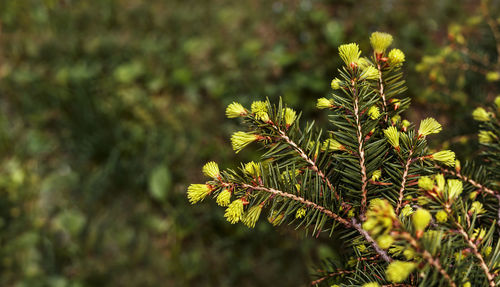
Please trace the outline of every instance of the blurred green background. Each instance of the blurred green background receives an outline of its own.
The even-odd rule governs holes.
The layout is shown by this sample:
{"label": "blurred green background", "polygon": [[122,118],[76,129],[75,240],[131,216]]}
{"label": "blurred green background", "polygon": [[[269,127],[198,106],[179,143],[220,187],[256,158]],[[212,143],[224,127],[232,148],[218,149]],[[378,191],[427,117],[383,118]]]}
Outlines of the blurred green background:
{"label": "blurred green background", "polygon": [[224,119],[224,108],[234,100],[246,104],[267,98],[275,102],[281,97],[292,107],[303,111],[303,117],[327,127],[326,115],[314,109],[316,99],[330,93],[330,82],[340,64],[337,49],[341,43],[358,42],[364,51],[369,51],[368,35],[377,30],[394,34],[394,45],[406,53],[407,95],[412,98],[413,109],[405,115],[412,120],[434,115],[446,128],[434,146],[452,146],[463,159],[473,157],[478,151],[470,114],[474,107],[490,101],[500,92],[500,40],[494,31],[500,24],[499,1],[300,0],[275,1],[253,0],[148,0],[2,0],[0,8],[0,286],[302,286],[310,282],[309,271],[326,256],[335,256],[335,245],[326,238],[310,239],[286,226],[276,229],[263,220],[252,230],[225,222],[222,209],[211,202],[190,206],[185,195],[188,183],[203,181],[200,170],[205,161],[214,160],[224,167],[233,167],[258,155],[256,151],[247,151],[235,156],[229,144],[229,134],[238,129],[237,122]]}

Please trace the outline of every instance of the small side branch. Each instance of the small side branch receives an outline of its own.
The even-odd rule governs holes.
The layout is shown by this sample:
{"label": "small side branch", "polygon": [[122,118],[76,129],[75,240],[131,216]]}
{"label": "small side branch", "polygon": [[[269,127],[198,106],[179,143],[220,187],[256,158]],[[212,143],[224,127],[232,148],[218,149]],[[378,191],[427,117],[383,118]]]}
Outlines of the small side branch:
{"label": "small side branch", "polygon": [[377,253],[387,262],[391,262],[394,260],[389,256],[388,256],[386,252],[381,248],[369,234],[366,230],[363,229],[360,223],[359,223],[354,219],[352,219],[351,224],[352,222],[352,227],[356,229],[372,246]]}
{"label": "small side branch", "polygon": [[326,176],[318,167],[313,160],[309,158],[305,152],[293,141],[282,131],[275,127],[277,130],[281,138],[297,152],[301,158],[302,158],[310,165],[312,170],[318,174],[327,185],[328,187],[334,195],[337,200],[340,200],[340,197],[336,191],[335,193],[335,189],[334,187]]}
{"label": "small side branch", "polygon": [[408,241],[408,242],[417,252],[421,254],[423,258],[427,261],[428,264],[436,268],[441,275],[448,281],[451,287],[456,287],[455,283],[441,265],[439,261],[439,259],[435,258],[426,250],[422,250],[420,246],[416,240],[414,239],[412,235],[407,232],[402,232],[398,234],[402,238]]}
{"label": "small side branch", "polygon": [[403,201],[405,187],[409,169],[410,165],[412,161],[413,150],[412,148],[409,152],[408,158],[404,167],[404,173],[403,171],[402,181],[399,193],[399,197],[397,206],[396,210],[396,214],[399,214],[399,211],[402,205],[402,201]]}
{"label": "small side branch", "polygon": [[484,191],[489,194],[496,196],[500,195],[500,192],[497,191],[489,188],[479,183],[472,179],[465,176],[458,172],[455,172],[451,170],[436,165],[436,167],[440,169],[443,173],[449,174],[458,178],[465,182],[467,182],[471,184],[479,189]]}
{"label": "small side branch", "polygon": [[361,204],[361,218],[363,219],[366,210],[367,200],[367,191],[366,187],[367,187],[368,180],[366,172],[365,160],[364,145],[364,138],[362,133],[362,129],[360,117],[359,104],[359,100],[357,91],[353,85],[352,91],[354,96],[354,114],[356,122],[357,129],[358,149],[359,160],[361,171],[361,193],[362,197]]}
{"label": "small side branch", "polygon": [[263,186],[255,186],[247,184],[241,184],[240,186],[247,189],[262,191],[266,192],[282,197],[288,198],[295,201],[299,202],[307,206],[317,210],[323,213],[333,219],[337,221],[347,227],[351,227],[351,223],[330,210],[326,208],[315,203],[298,196],[278,190],[272,188],[268,188]]}
{"label": "small side branch", "polygon": [[377,63],[377,67],[379,75],[378,84],[379,82],[379,93],[382,99],[383,103],[383,110],[385,114],[385,122],[389,121],[388,120],[387,108],[387,104],[385,94],[383,81],[382,74],[382,68],[380,64],[381,63]]}
{"label": "small side branch", "polygon": [[325,276],[311,282],[311,286],[312,286],[316,285],[329,278],[332,277],[339,275],[345,274],[354,273],[354,271],[346,270],[337,270],[337,271],[330,273]]}
{"label": "small side branch", "polygon": [[467,243],[472,250],[473,253],[479,261],[480,262],[480,266],[483,270],[488,280],[489,284],[490,287],[495,287],[496,285],[495,283],[493,274],[491,274],[489,269],[482,256],[478,250],[477,246],[469,237],[467,233],[459,223],[455,222],[455,226],[457,227],[458,231],[464,238]]}

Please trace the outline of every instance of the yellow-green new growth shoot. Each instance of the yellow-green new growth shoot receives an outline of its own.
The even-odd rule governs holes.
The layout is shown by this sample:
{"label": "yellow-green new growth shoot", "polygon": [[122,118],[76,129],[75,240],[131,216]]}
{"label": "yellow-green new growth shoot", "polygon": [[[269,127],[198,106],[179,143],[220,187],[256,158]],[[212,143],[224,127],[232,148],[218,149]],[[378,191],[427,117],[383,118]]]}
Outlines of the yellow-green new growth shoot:
{"label": "yellow-green new growth shoot", "polygon": [[266,102],[262,101],[256,101],[252,103],[251,108],[252,113],[254,113],[256,118],[265,122],[267,122],[270,120],[269,117],[268,113],[267,106]]}
{"label": "yellow-green new growth shoot", "polygon": [[401,65],[405,60],[405,56],[403,52],[401,50],[397,49],[393,49],[389,52],[388,57],[388,61],[391,67],[397,67]]}
{"label": "yellow-green new growth shoot", "polygon": [[425,209],[420,208],[413,213],[412,218],[412,223],[416,231],[423,231],[428,225],[429,224],[432,217],[430,213]]}
{"label": "yellow-green new growth shoot", "polygon": [[375,32],[371,34],[370,38],[370,42],[372,47],[377,54],[381,54],[392,44],[393,40],[393,38],[391,34],[380,32]]}
{"label": "yellow-green new growth shoot", "polygon": [[378,237],[377,237],[376,241],[379,246],[383,249],[387,249],[393,244],[394,240],[394,239],[391,235],[387,234],[385,234]]}
{"label": "yellow-green new growth shoot", "polygon": [[432,190],[434,187],[434,180],[427,176],[423,176],[419,178],[418,182],[418,186],[423,189],[426,190]]}
{"label": "yellow-green new growth shoot", "polygon": [[350,67],[355,66],[357,66],[358,61],[361,54],[358,44],[354,43],[349,43],[351,44],[344,44],[339,47],[339,54],[342,59],[346,65]]}
{"label": "yellow-green new growth shoot", "polygon": [[194,204],[203,200],[212,190],[210,186],[206,184],[192,184],[188,187],[188,191],[187,196],[191,204]]}
{"label": "yellow-green new growth shoot", "polygon": [[302,208],[300,208],[296,211],[295,218],[299,219],[305,216],[306,214],[306,210],[303,206]]}
{"label": "yellow-green new growth shoot", "polygon": [[386,276],[387,280],[392,282],[395,283],[400,283],[404,281],[415,268],[416,268],[417,264],[412,262],[407,262],[395,260],[395,261],[391,262],[387,268],[386,271]]}
{"label": "yellow-green new growth shoot", "polygon": [[451,179],[447,180],[447,187],[448,197],[450,200],[454,200],[455,199],[462,193],[463,189],[463,184],[461,180],[455,179]]}
{"label": "yellow-green new growth shoot", "polygon": [[250,228],[254,228],[256,223],[258,220],[260,216],[262,210],[262,206],[261,205],[258,205],[251,207],[244,215],[242,219],[243,224],[244,224]]}
{"label": "yellow-green new growth shoot", "polygon": [[229,222],[232,224],[238,223],[242,218],[244,207],[243,201],[240,199],[236,199],[238,200],[234,200],[231,204],[230,203],[226,210],[224,216],[227,220]]}
{"label": "yellow-green new growth shoot", "polygon": [[438,174],[434,176],[434,180],[435,180],[439,191],[443,191],[445,186],[445,179],[443,174]]}
{"label": "yellow-green new growth shoot", "polygon": [[317,107],[319,109],[325,109],[332,108],[334,106],[334,102],[333,99],[321,98],[317,100],[316,108]]}
{"label": "yellow-green new growth shoot", "polygon": [[434,118],[427,118],[423,120],[422,120],[420,124],[420,126],[418,132],[419,137],[426,136],[430,134],[432,134],[439,133],[442,129],[441,123],[437,122]]}
{"label": "yellow-green new growth shoot", "polygon": [[479,107],[474,110],[472,114],[473,118],[478,121],[482,121],[485,122],[490,120],[490,113],[489,113],[483,108]]}
{"label": "yellow-green new growth shoot", "polygon": [[379,168],[378,170],[375,170],[372,175],[371,179],[374,181],[378,181],[380,178],[382,174],[382,172]]}
{"label": "yellow-green new growth shoot", "polygon": [[233,118],[245,116],[249,113],[247,111],[240,103],[234,102],[233,101],[226,109],[226,116],[229,118]]}
{"label": "yellow-green new growth shoot", "polygon": [[378,71],[375,67],[371,66],[368,66],[363,70],[361,75],[360,78],[362,80],[366,79],[370,80],[374,80],[378,79],[379,75]]}
{"label": "yellow-green new growth shoot", "polygon": [[384,134],[387,140],[395,149],[399,150],[399,133],[396,127],[392,126],[384,130]]}
{"label": "yellow-green new growth shoot", "polygon": [[218,164],[212,161],[205,164],[202,169],[203,174],[211,178],[216,179],[220,176]]}
{"label": "yellow-green new growth shoot", "polygon": [[432,158],[437,161],[441,162],[446,165],[450,166],[454,166],[455,164],[455,153],[452,151],[448,150],[444,150],[435,153],[431,155],[431,159]]}
{"label": "yellow-green new growth shoot", "polygon": [[344,150],[344,146],[336,140],[331,138],[325,140],[322,145],[322,150],[327,150],[331,152],[333,151]]}
{"label": "yellow-green new growth shoot", "polygon": [[470,213],[474,213],[478,215],[481,214],[483,214],[487,211],[483,208],[483,204],[477,201],[475,201],[471,204],[471,208],[469,210]]}
{"label": "yellow-green new growth shoot", "polygon": [[487,131],[481,130],[478,135],[478,139],[481,144],[485,144],[492,143],[496,138],[495,134],[493,132],[489,131]]}
{"label": "yellow-green new growth shoot", "polygon": [[258,135],[241,131],[238,131],[233,134],[231,138],[232,146],[236,153],[240,151],[245,147],[251,143],[259,139]]}
{"label": "yellow-green new growth shoot", "polygon": [[337,79],[339,78],[334,78],[331,82],[331,88],[334,90],[340,89],[341,80]]}
{"label": "yellow-green new growth shoot", "polygon": [[259,177],[260,175],[260,168],[259,164],[256,163],[252,161],[245,164],[244,169],[245,173],[246,173],[252,176],[253,177]]}
{"label": "yellow-green new growth shoot", "polygon": [[230,204],[231,192],[227,189],[223,189],[219,194],[216,199],[216,202],[219,206],[226,207]]}
{"label": "yellow-green new growth shoot", "polygon": [[267,112],[267,106],[266,102],[262,101],[254,101],[251,106],[251,109],[252,113]]}
{"label": "yellow-green new growth shoot", "polygon": [[284,115],[285,123],[287,127],[291,125],[292,125],[296,118],[296,113],[293,109],[289,108],[286,108],[284,112]]}
{"label": "yellow-green new growth shoot", "polygon": [[443,223],[447,222],[448,218],[448,214],[443,210],[439,210],[436,214],[435,217],[438,223]]}
{"label": "yellow-green new growth shoot", "polygon": [[374,105],[373,107],[372,105],[368,111],[368,114],[372,120],[375,120],[379,118],[380,116],[380,111],[378,107]]}

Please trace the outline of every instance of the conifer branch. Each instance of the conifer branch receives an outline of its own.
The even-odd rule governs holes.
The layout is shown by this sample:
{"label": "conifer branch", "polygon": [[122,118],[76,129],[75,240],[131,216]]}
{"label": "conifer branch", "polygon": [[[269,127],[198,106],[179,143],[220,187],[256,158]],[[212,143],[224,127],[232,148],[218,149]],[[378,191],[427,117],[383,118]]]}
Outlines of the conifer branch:
{"label": "conifer branch", "polygon": [[383,111],[385,114],[385,116],[384,121],[387,122],[388,121],[387,104],[385,95],[384,86],[382,75],[382,68],[380,64],[381,63],[377,61],[377,66],[379,78],[378,77],[379,89],[379,93],[382,99],[383,105]]}
{"label": "conifer branch", "polygon": [[399,210],[401,207],[404,195],[404,192],[407,178],[410,165],[412,163],[413,147],[409,152],[408,158],[404,167],[405,168],[402,176],[401,189],[400,187],[398,202],[396,210],[396,214],[399,214]]}
{"label": "conifer branch", "polygon": [[318,174],[327,185],[328,187],[334,195],[337,200],[340,200],[340,195],[336,192],[334,187],[329,180],[322,171],[318,167],[313,160],[309,158],[305,152],[293,141],[287,136],[285,132],[281,130],[276,125],[272,125],[276,130],[281,138],[296,151],[302,159],[303,159],[310,165],[312,170]]}
{"label": "conifer branch", "polygon": [[[396,48],[386,52],[392,41],[392,35],[375,31],[369,39],[375,52],[372,59],[361,58],[361,52],[356,42],[339,46],[339,55],[346,64],[331,84],[333,90],[341,90],[345,95],[332,94],[330,99],[324,98],[318,99],[318,109],[331,109],[334,128],[325,140],[322,131],[316,134],[312,124],[308,124],[304,132],[299,128],[295,111],[280,104],[276,106],[267,101],[254,101],[250,110],[235,102],[227,106],[226,115],[230,118],[243,118],[254,131],[236,133],[230,138],[236,153],[253,142],[262,141],[268,150],[262,157],[266,161],[261,163],[250,162],[242,165],[241,173],[231,169],[222,173],[213,161],[206,164],[202,171],[211,180],[203,184],[191,184],[187,196],[191,203],[201,202],[207,196],[214,197],[219,205],[226,207],[225,217],[232,224],[241,222],[251,228],[255,227],[264,206],[272,205],[270,220],[278,224],[287,219],[299,221],[299,226],[314,227],[314,234],[319,234],[326,223],[332,234],[338,225],[345,239],[356,241],[345,254],[356,256],[348,261],[359,264],[351,270],[341,270],[334,266],[319,271],[311,285],[319,285],[332,282],[370,284],[367,286],[413,286],[425,284],[435,286],[456,286],[465,282],[473,286],[482,285],[486,278],[489,286],[495,286],[496,274],[491,266],[498,257],[498,250],[488,258],[481,253],[480,243],[471,234],[472,210],[487,214],[484,218],[498,217],[498,227],[500,232],[500,206],[497,215],[489,200],[483,203],[475,200],[468,211],[457,200],[463,191],[469,192],[473,201],[480,192],[495,196],[500,205],[500,192],[486,186],[496,188],[497,164],[488,169],[488,179],[478,181],[481,170],[463,175],[452,151],[446,150],[423,156],[427,147],[425,136],[441,132],[441,125],[432,118],[423,119],[417,131],[410,121],[388,118],[393,104],[396,115],[408,108],[409,98],[393,99],[394,95],[402,93],[405,89],[401,68],[405,60],[403,52]],[[472,115],[483,123],[479,140],[490,144],[492,137],[498,138],[497,125],[490,120],[500,115],[482,109]],[[416,185],[420,188],[414,192],[420,208],[414,211],[403,209],[406,193]],[[431,160],[451,167],[434,166],[442,172],[433,176],[422,176],[429,172],[428,165],[415,165],[418,160]],[[463,258],[463,264],[458,264],[446,253],[464,249],[472,255]],[[498,233],[485,235],[486,229],[479,229],[479,238],[487,238],[488,246],[497,246]],[[387,157],[387,142],[397,151],[397,156]],[[386,122],[392,123],[385,130],[380,124],[382,106]],[[458,223],[451,215],[453,206],[464,221]],[[407,258],[407,262],[391,258],[392,251]],[[430,275],[412,273],[416,268],[430,271]],[[495,111],[500,112],[500,96],[495,101]],[[474,268],[474,276],[469,276],[463,268]],[[436,235],[447,244],[436,244]],[[407,149],[401,150],[400,137]],[[332,157],[328,152],[343,151]],[[492,159],[497,159],[495,145]],[[382,172],[388,177],[381,180]],[[348,197],[350,202],[344,201],[343,196]],[[436,212],[436,202],[441,210]],[[265,167],[270,167],[265,175]],[[396,248],[389,253],[391,246]],[[382,272],[385,266],[385,279]],[[490,252],[489,248],[482,253]]]}
{"label": "conifer branch", "polygon": [[456,284],[451,278],[441,265],[439,261],[439,259],[435,258],[426,250],[421,248],[418,242],[417,241],[410,233],[406,232],[401,232],[400,231],[399,236],[407,241],[415,250],[421,254],[423,258],[427,261],[427,263],[435,267],[442,276],[448,281],[450,286],[452,287],[456,287]]}
{"label": "conifer branch", "polygon": [[487,278],[490,287],[495,287],[496,285],[494,280],[494,276],[491,273],[488,267],[478,249],[477,245],[472,241],[467,233],[459,223],[454,220],[455,225],[457,228],[459,233],[462,235],[469,246],[472,249],[473,253],[479,261],[480,262],[480,266],[483,270]]}
{"label": "conifer branch", "polygon": [[352,81],[352,86],[351,90],[353,94],[354,98],[354,114],[356,122],[357,130],[356,132],[358,141],[358,152],[359,160],[361,171],[361,192],[362,196],[361,207],[361,219],[363,219],[366,210],[367,200],[367,189],[366,189],[368,181],[366,171],[365,161],[364,146],[363,147],[364,142],[364,138],[362,132],[359,107],[359,102],[358,91],[354,85],[354,81]]}
{"label": "conifer branch", "polygon": [[311,282],[310,285],[312,286],[316,285],[329,278],[332,277],[339,275],[346,274],[354,273],[354,271],[348,270],[337,270],[334,272],[332,272],[328,274],[327,275],[320,278]]}
{"label": "conifer branch", "polygon": [[356,229],[372,246],[374,249],[384,260],[385,261],[389,263],[393,261],[393,260],[376,242],[370,235],[367,231],[362,228],[361,224],[356,221],[357,220],[353,218],[351,221],[352,225],[352,227]]}
{"label": "conifer branch", "polygon": [[451,170],[444,168],[440,166],[436,165],[436,167],[440,169],[443,173],[446,173],[456,177],[460,179],[465,182],[467,182],[471,184],[479,189],[484,191],[491,195],[497,196],[500,195],[500,192],[497,191],[489,188],[481,184],[474,180],[463,175],[459,172],[455,172]]}
{"label": "conifer branch", "polygon": [[[258,185],[257,186],[246,184],[239,185],[243,188],[248,189],[267,192],[275,195],[293,200],[301,203],[307,206],[317,210],[323,213],[333,219],[337,221],[347,227],[351,227],[351,223],[330,210],[326,208],[315,203],[293,194],[288,193],[278,190]],[[229,182],[225,184],[230,184]]]}

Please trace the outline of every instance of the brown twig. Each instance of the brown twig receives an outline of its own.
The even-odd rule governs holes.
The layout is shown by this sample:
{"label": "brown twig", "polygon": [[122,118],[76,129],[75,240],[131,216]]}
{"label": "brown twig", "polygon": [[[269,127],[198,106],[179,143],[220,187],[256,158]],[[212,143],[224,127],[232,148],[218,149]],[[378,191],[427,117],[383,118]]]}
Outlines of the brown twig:
{"label": "brown twig", "polygon": [[346,270],[337,270],[337,271],[330,273],[325,276],[311,282],[311,286],[312,286],[316,285],[329,278],[332,277],[339,275],[344,274],[354,273],[354,271]]}
{"label": "brown twig", "polygon": [[399,210],[401,207],[404,195],[404,192],[409,169],[411,163],[412,161],[413,149],[412,147],[409,152],[408,158],[404,167],[405,168],[403,173],[400,191],[399,190],[399,195],[398,202],[396,210],[396,214],[399,214]]}
{"label": "brown twig", "polygon": [[273,125],[274,127],[277,131],[280,137],[298,153],[300,157],[304,159],[311,167],[312,170],[318,174],[327,185],[328,187],[334,195],[337,200],[340,200],[340,195],[336,192],[334,187],[326,176],[318,167],[313,160],[309,158],[305,152],[293,141],[288,137],[284,131],[280,130],[277,126]]}
{"label": "brown twig", "polygon": [[382,68],[379,62],[377,62],[377,67],[379,75],[378,84],[379,82],[379,93],[383,101],[383,110],[385,114],[385,122],[387,122],[388,121],[387,106],[385,94],[384,89],[383,79],[382,76]]}
{"label": "brown twig", "polygon": [[367,179],[365,162],[364,149],[363,145],[364,143],[364,138],[362,134],[362,130],[360,118],[359,107],[359,100],[357,91],[354,86],[354,81],[353,83],[352,92],[354,96],[354,114],[356,122],[357,130],[356,132],[358,141],[358,152],[359,160],[361,171],[361,192],[362,196],[361,207],[361,219],[364,219],[364,214],[366,210],[367,200],[367,191],[366,189],[368,181]]}
{"label": "brown twig", "polygon": [[350,222],[344,219],[335,213],[328,209],[315,203],[293,194],[288,193],[278,190],[258,185],[257,186],[246,184],[239,185],[244,188],[254,190],[263,191],[293,200],[301,203],[307,206],[317,210],[323,213],[329,217],[337,221],[347,227],[352,227]]}
{"label": "brown twig", "polygon": [[490,287],[495,287],[496,285],[495,283],[493,274],[491,274],[489,269],[482,256],[479,252],[477,246],[470,238],[467,233],[463,228],[458,222],[454,221],[456,227],[457,227],[458,231],[464,238],[467,243],[472,250],[473,253],[479,261],[480,262],[480,266],[483,270],[488,280],[489,284]]}
{"label": "brown twig", "polygon": [[356,221],[356,219],[352,218],[351,223],[352,227],[356,229],[372,246],[379,255],[387,262],[392,262],[393,260],[376,242],[369,234],[367,231],[362,228],[361,224]]}
{"label": "brown twig", "polygon": [[434,166],[438,168],[443,172],[449,174],[471,184],[481,190],[482,190],[491,195],[497,196],[500,195],[500,192],[497,191],[489,188],[481,184],[476,181],[461,174],[461,173],[450,170],[437,165]]}

